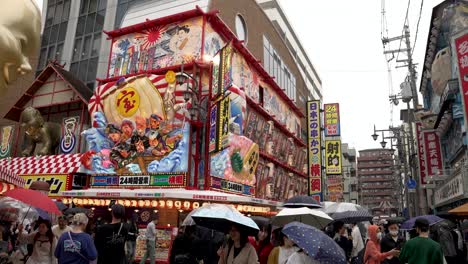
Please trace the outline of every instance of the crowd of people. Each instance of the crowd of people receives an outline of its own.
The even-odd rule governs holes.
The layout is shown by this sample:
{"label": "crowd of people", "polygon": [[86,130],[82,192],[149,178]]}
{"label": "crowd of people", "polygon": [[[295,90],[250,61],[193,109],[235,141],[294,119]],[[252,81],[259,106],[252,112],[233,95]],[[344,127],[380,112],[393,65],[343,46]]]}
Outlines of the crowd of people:
{"label": "crowd of people", "polygon": [[[34,224],[24,226],[19,224],[9,226],[5,223],[0,226],[0,263],[53,264],[85,264],[89,263],[106,264],[118,264],[135,263],[135,246],[139,233],[136,214],[125,222],[125,207],[116,203],[111,209],[112,220],[108,223],[98,223],[97,227],[91,229],[88,217],[82,213],[75,214],[72,218],[60,216],[53,227],[48,220],[40,219]],[[369,224],[365,226],[361,223],[346,224],[336,220],[323,231],[343,250],[348,263],[385,264],[420,264],[467,263],[465,242],[461,231],[445,223],[431,226],[425,218],[418,218],[415,222],[413,230],[408,234],[401,231],[398,222],[389,222],[379,225]],[[234,224],[229,227],[228,235],[196,225],[182,226],[174,240],[171,249],[169,263],[178,264],[310,264],[321,263],[311,258],[286,235],[280,227],[272,227],[269,222],[259,223],[259,231],[254,237],[241,225]],[[154,213],[146,229],[146,250],[139,263],[155,263],[157,235],[158,215]]]}

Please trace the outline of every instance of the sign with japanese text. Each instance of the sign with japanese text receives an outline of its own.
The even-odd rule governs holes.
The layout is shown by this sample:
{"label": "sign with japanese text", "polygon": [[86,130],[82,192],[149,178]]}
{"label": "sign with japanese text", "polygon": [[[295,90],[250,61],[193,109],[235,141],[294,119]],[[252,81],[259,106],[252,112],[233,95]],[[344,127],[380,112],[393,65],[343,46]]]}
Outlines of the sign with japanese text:
{"label": "sign with japanese text", "polygon": [[213,98],[215,98],[219,95],[219,91],[220,67],[220,53],[213,58],[212,75],[212,92]]}
{"label": "sign with japanese text", "polygon": [[227,180],[215,177],[211,177],[211,184],[212,188],[218,189],[230,192],[246,195],[252,196],[255,195],[255,187],[239,183],[228,181]]}
{"label": "sign with japanese text", "polygon": [[91,186],[103,186],[101,187],[110,186],[118,186],[119,184],[119,177],[117,176],[93,176],[95,177],[91,177]]}
{"label": "sign with japanese text", "polygon": [[435,205],[439,205],[448,201],[452,199],[457,198],[464,195],[464,184],[462,174],[458,174],[453,178],[448,181],[440,187],[436,189],[434,195]]}
{"label": "sign with japanese text", "polygon": [[220,80],[218,83],[219,87],[219,91],[224,94],[224,93],[228,88],[232,86],[232,80],[233,82],[232,73],[232,61],[233,51],[232,42],[230,42],[221,50],[220,55],[221,59],[220,70],[220,75],[219,73]]}
{"label": "sign with japanese text", "polygon": [[69,176],[65,174],[61,175],[57,175],[21,175],[22,178],[25,179],[25,184],[24,188],[28,189],[34,181],[43,181],[48,183],[50,187],[49,194],[49,196],[60,196],[60,192],[68,190],[70,190],[71,182],[71,175],[69,178]]}
{"label": "sign with japanese text", "polygon": [[119,176],[119,186],[144,186],[149,185],[150,181],[150,176],[148,175],[144,175],[146,176]]}
{"label": "sign with japanese text", "polygon": [[185,176],[184,174],[176,175],[167,175],[163,174],[161,175],[157,175],[151,176],[151,181],[150,185],[153,186],[185,186]]}
{"label": "sign with japanese text", "polygon": [[217,142],[217,129],[218,119],[217,121],[218,113],[218,105],[216,104],[212,106],[210,113],[210,121],[209,126],[210,124],[209,137],[209,151],[210,153],[216,150]]}
{"label": "sign with japanese text", "polygon": [[327,181],[328,199],[329,201],[338,202],[343,198],[343,178],[340,176],[330,176],[332,177],[327,177]]}
{"label": "sign with japanese text", "polygon": [[458,61],[459,75],[459,79],[464,106],[465,114],[465,126],[467,125],[468,105],[468,34],[464,34],[464,35],[459,37],[455,39],[455,47]]}
{"label": "sign with japanese text", "polygon": [[218,130],[218,135],[217,150],[221,150],[227,147],[229,142],[229,131],[230,109],[230,97],[226,95],[219,103],[219,110],[218,117],[219,115]]}
{"label": "sign with japanese text", "polygon": [[416,132],[418,147],[419,166],[420,184],[422,185],[426,184],[426,177],[427,173],[426,164],[426,158],[425,151],[423,133],[422,128],[422,123],[420,122],[416,122]]}
{"label": "sign with japanese text", "polygon": [[339,140],[326,140],[325,142],[326,154],[325,152],[326,166],[326,174],[341,174],[342,172],[341,149],[341,141]]}
{"label": "sign with japanese text", "polygon": [[308,136],[308,162],[309,184],[309,195],[317,195],[321,196],[322,190],[321,186],[322,184],[322,178],[321,145],[320,104],[321,101],[315,100],[307,102],[307,114]]}
{"label": "sign with japanese text", "polygon": [[60,149],[63,154],[64,154],[76,153],[77,147],[76,149],[77,143],[77,135],[79,135],[80,131],[79,132],[80,126],[79,127],[80,121],[80,117],[76,116],[74,117],[69,117],[63,118],[62,125],[62,133],[60,145]]}
{"label": "sign with japanese text", "polygon": [[1,131],[1,135],[0,154],[0,158],[2,158],[9,157],[11,153],[11,145],[13,136],[14,128],[13,126],[4,126]]}
{"label": "sign with japanese text", "polygon": [[442,155],[441,151],[440,142],[439,136],[433,131],[423,131],[423,138],[424,140],[425,152],[426,170],[427,176],[433,176],[442,175],[443,173]]}
{"label": "sign with japanese text", "polygon": [[140,104],[140,96],[136,89],[130,86],[125,88],[120,91],[116,98],[116,108],[119,113],[120,114],[124,117],[130,117],[134,115],[139,108]]}
{"label": "sign with japanese text", "polygon": [[324,118],[325,136],[339,136],[340,134],[340,123],[339,104],[337,103],[333,103],[331,104],[324,104],[324,111],[325,113]]}

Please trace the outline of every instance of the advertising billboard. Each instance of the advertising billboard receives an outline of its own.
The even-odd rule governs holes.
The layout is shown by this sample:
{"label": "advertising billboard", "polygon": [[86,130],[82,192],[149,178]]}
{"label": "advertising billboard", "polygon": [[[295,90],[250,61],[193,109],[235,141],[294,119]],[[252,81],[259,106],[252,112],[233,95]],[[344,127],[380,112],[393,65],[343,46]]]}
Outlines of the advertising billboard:
{"label": "advertising billboard", "polygon": [[420,183],[421,185],[425,185],[426,183],[427,170],[425,150],[423,133],[422,128],[423,130],[423,126],[421,122],[416,122],[416,134],[418,146],[419,167]]}
{"label": "advertising billboard", "polygon": [[325,144],[326,174],[341,174],[342,172],[342,163],[341,144],[341,140],[325,140]]}
{"label": "advertising billboard", "polygon": [[25,183],[24,188],[28,189],[34,181],[43,181],[48,183],[50,187],[48,195],[52,197],[62,195],[59,193],[63,191],[70,190],[71,188],[71,184],[72,176],[69,176],[65,174],[59,174],[55,175],[21,175],[22,178],[25,179]]}
{"label": "advertising billboard", "polygon": [[320,102],[321,101],[317,100],[307,102],[307,114],[308,136],[308,162],[309,184],[309,195],[310,195],[319,200],[321,200],[322,194],[322,167],[321,144],[321,130],[320,107]]}
{"label": "advertising billboard", "polygon": [[326,137],[331,136],[339,136],[341,131],[340,130],[340,123],[339,104],[337,103],[333,103],[329,104],[324,104],[324,119],[325,135]]}

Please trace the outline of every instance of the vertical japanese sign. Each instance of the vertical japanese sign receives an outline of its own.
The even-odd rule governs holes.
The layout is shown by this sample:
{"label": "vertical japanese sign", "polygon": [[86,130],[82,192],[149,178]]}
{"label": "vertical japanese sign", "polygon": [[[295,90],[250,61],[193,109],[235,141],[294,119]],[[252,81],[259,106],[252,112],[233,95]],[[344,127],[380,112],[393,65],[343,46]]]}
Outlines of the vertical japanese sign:
{"label": "vertical japanese sign", "polygon": [[2,158],[9,157],[11,153],[11,145],[13,136],[14,128],[13,126],[4,126],[1,131],[1,135],[0,154],[0,158]]}
{"label": "vertical japanese sign", "polygon": [[220,79],[218,82],[219,87],[219,91],[223,94],[228,88],[232,86],[232,59],[233,51],[232,42],[230,42],[220,51],[221,60],[219,77]]}
{"label": "vertical japanese sign", "polygon": [[420,122],[416,122],[416,132],[418,147],[419,166],[420,180],[420,184],[422,185],[426,184],[426,177],[427,173],[426,162],[426,158],[425,151],[423,134],[422,127],[422,123]]}
{"label": "vertical japanese sign", "polygon": [[77,117],[67,117],[63,119],[62,124],[62,134],[60,148],[61,152],[65,154],[75,153],[77,148],[76,149],[77,141],[77,136],[75,136],[79,134],[79,120],[80,118],[76,116]]}
{"label": "vertical japanese sign", "polygon": [[228,146],[229,132],[230,107],[230,97],[226,95],[219,103],[219,110],[218,117],[219,115],[218,130],[218,135],[217,150],[221,150]]}
{"label": "vertical japanese sign", "polygon": [[331,104],[325,104],[324,107],[325,111],[324,122],[325,132],[325,136],[339,136],[340,134],[340,121],[339,108],[339,104],[337,103],[333,103]]}
{"label": "vertical japanese sign", "polygon": [[341,141],[339,140],[327,140],[325,141],[326,151],[325,157],[326,161],[326,174],[341,174],[342,172],[341,150]]}
{"label": "vertical japanese sign", "polygon": [[218,119],[217,121],[218,113],[218,105],[216,104],[212,106],[210,113],[210,119],[209,142],[209,151],[210,153],[216,150],[217,138],[217,125]]}
{"label": "vertical japanese sign", "polygon": [[220,68],[220,53],[213,58],[212,75],[212,96],[213,98],[217,98],[219,94],[219,90]]}
{"label": "vertical japanese sign", "polygon": [[464,35],[459,37],[455,39],[455,47],[457,55],[459,72],[459,79],[461,90],[461,92],[464,104],[465,115],[465,126],[468,125],[467,117],[468,113],[468,34],[464,34]]}
{"label": "vertical japanese sign", "polygon": [[308,140],[308,162],[309,184],[309,195],[313,196],[316,199],[321,200],[322,189],[321,187],[322,183],[321,156],[321,146],[320,105],[320,101],[316,100],[307,102],[307,106]]}
{"label": "vertical japanese sign", "polygon": [[423,135],[425,150],[426,170],[427,176],[433,176],[442,175],[442,168],[443,170],[442,161],[442,156],[439,136],[433,131],[423,131]]}

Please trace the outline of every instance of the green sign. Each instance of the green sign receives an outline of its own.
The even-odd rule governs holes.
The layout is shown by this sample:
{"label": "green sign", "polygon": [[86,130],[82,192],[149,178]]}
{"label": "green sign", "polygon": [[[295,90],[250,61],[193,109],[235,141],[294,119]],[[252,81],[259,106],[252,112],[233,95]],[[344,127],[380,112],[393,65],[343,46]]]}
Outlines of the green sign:
{"label": "green sign", "polygon": [[184,186],[185,184],[185,177],[184,173],[179,175],[157,175],[151,176],[151,180],[150,185],[153,186]]}

